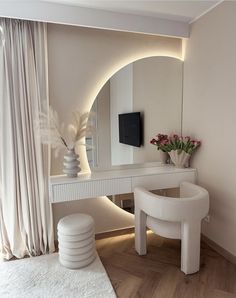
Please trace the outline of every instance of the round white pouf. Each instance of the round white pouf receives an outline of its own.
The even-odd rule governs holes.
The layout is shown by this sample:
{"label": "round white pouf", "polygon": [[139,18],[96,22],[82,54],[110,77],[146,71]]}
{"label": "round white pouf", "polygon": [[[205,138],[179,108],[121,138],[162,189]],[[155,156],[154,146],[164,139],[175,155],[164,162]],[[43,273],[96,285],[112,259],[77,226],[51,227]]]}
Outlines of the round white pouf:
{"label": "round white pouf", "polygon": [[76,269],[84,267],[88,265],[93,262],[96,256],[95,241],[94,222],[93,218],[89,215],[80,213],[76,213],[65,217],[60,220],[57,227],[58,231],[59,251],[59,260],[62,265],[70,269]]}

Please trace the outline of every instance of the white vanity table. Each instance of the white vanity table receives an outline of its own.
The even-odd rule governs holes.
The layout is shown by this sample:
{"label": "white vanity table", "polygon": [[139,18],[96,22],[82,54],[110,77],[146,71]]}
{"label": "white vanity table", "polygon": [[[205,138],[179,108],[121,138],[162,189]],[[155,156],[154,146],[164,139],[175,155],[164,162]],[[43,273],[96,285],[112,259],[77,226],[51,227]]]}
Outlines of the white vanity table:
{"label": "white vanity table", "polygon": [[64,175],[56,176],[51,176],[50,181],[50,203],[64,202],[103,196],[131,193],[136,186],[142,186],[150,190],[173,188],[177,188],[182,181],[188,181],[196,184],[196,169],[188,168],[180,169],[170,165],[162,165],[154,167],[138,168],[116,170],[99,171],[91,173],[80,173],[77,178],[69,178]]}

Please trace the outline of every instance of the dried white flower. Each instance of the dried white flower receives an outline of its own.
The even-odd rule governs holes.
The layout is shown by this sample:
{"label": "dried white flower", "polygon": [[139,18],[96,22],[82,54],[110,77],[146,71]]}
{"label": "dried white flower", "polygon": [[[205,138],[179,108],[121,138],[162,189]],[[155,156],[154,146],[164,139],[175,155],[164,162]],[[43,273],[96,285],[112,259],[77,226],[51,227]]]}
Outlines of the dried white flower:
{"label": "dried white flower", "polygon": [[60,150],[64,148],[68,149],[70,148],[74,148],[79,145],[87,145],[80,141],[87,135],[92,135],[95,131],[94,126],[88,121],[90,116],[90,118],[95,114],[89,112],[82,114],[78,111],[73,113],[74,117],[74,124],[69,124],[68,126],[69,138],[68,142],[64,136],[64,123],[60,123],[58,115],[56,111],[49,105],[48,111],[40,113],[39,118],[39,122],[37,126],[38,128],[42,143],[45,144],[51,145],[52,148],[55,149],[55,156],[57,157]]}

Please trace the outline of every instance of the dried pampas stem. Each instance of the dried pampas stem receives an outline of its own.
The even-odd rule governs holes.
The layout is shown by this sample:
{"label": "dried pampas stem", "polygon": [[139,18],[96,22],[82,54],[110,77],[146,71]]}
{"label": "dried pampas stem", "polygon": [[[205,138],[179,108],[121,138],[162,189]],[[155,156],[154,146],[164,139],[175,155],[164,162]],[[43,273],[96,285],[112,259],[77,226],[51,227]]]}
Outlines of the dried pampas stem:
{"label": "dried pampas stem", "polygon": [[45,112],[41,112],[39,116],[39,123],[35,124],[38,129],[38,132],[41,138],[41,143],[51,145],[52,148],[55,149],[55,156],[58,157],[59,151],[63,148],[72,149],[79,145],[87,145],[80,141],[87,135],[92,135],[95,131],[94,126],[87,122],[95,115],[93,112],[87,112],[83,114],[77,111],[73,113],[74,119],[74,124],[68,124],[69,139],[71,140],[67,141],[66,138],[62,135],[64,135],[64,123],[60,124],[59,118],[57,113],[51,106],[47,107],[45,103],[44,108]]}

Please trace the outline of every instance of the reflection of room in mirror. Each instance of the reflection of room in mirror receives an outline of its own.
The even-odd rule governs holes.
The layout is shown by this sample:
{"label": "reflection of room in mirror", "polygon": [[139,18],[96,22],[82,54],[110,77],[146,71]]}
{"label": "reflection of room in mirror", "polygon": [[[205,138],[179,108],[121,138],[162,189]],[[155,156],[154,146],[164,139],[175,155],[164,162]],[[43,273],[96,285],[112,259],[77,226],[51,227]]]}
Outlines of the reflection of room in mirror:
{"label": "reflection of room in mirror", "polygon": [[[128,194],[124,194],[109,196],[109,199],[115,204],[124,210],[130,213],[134,214],[134,194],[132,193],[126,193]],[[174,188],[170,189],[166,189],[160,190],[161,189],[150,191],[153,193],[161,196],[170,197],[180,198],[179,188]]]}
{"label": "reflection of room in mirror", "polygon": [[110,140],[110,82],[108,81],[103,87],[99,93],[91,109],[96,115],[95,120],[96,122],[94,126],[96,129],[96,133],[89,138],[86,138],[86,143],[89,144],[89,141],[92,146],[88,146],[87,151],[89,164],[91,168],[98,168],[96,167],[105,168],[111,168],[111,154],[110,149],[111,151]]}
{"label": "reflection of room in mirror", "polygon": [[[130,164],[139,164],[156,162],[160,161],[160,156],[155,147],[150,145],[150,140],[158,133],[181,133],[182,97],[182,61],[174,58],[164,57],[151,57],[136,61],[123,68],[114,75],[104,86],[99,93],[95,101],[92,109],[97,112],[97,121],[96,125],[97,131],[96,136],[86,142],[92,142],[93,149],[88,152],[88,157],[91,167],[108,168],[115,166]],[[119,138],[118,115],[133,112],[140,112],[143,118],[143,144],[140,148],[120,143]]]}

